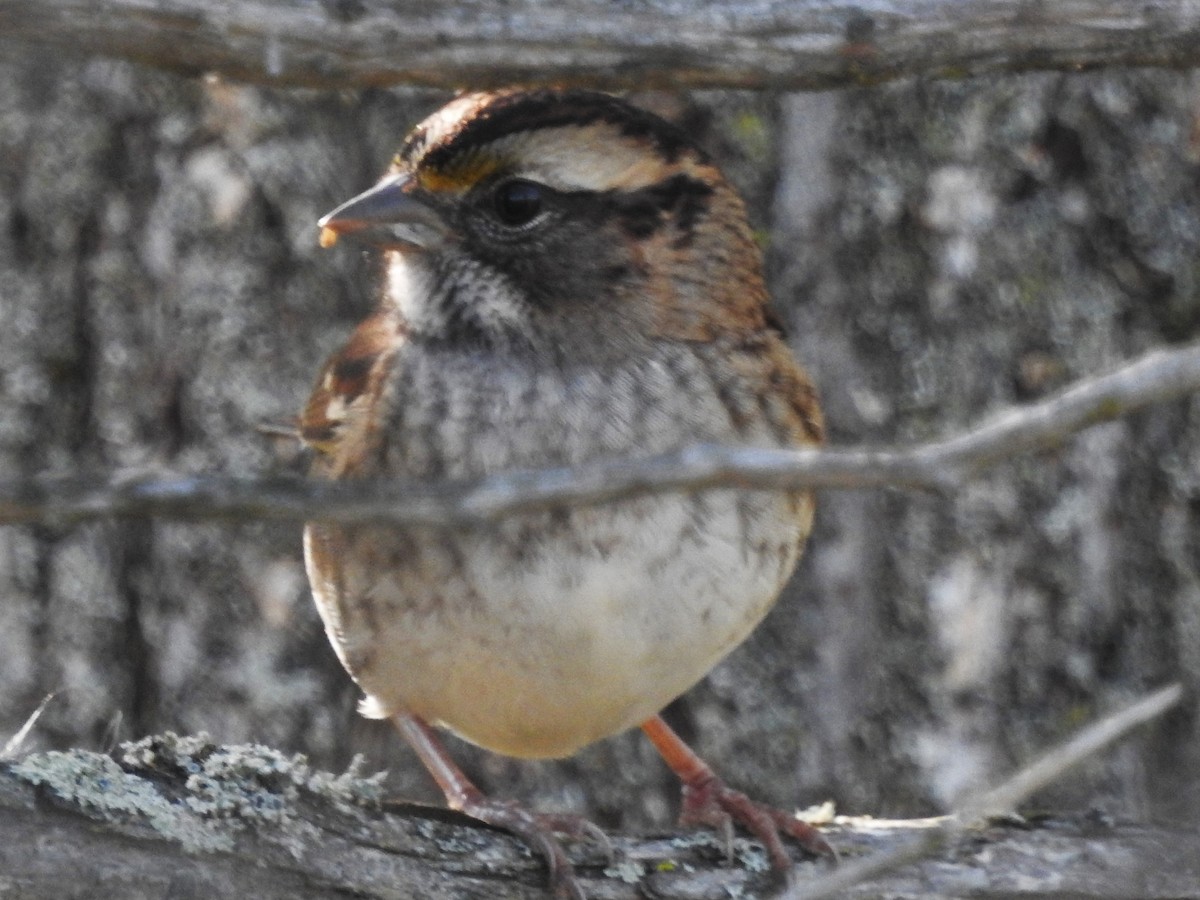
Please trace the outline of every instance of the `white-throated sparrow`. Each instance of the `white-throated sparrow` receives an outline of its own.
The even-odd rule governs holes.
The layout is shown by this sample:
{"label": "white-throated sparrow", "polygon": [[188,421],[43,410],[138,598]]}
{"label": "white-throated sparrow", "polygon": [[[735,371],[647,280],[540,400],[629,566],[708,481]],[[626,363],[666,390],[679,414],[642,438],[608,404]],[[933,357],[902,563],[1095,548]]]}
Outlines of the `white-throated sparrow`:
{"label": "white-throated sparrow", "polygon": [[[740,199],[714,165],[677,128],[608,94],[550,89],[470,94],[458,98],[414,128],[382,181],[322,219],[322,244],[348,234],[384,251],[386,282],[381,306],[325,366],[300,421],[303,438],[317,450],[316,474],[329,478],[474,478],[508,469],[570,466],[596,459],[656,454],[703,442],[797,448],[822,441],[822,419],[815,392],[769,317],[760,259]],[[366,694],[364,713],[393,719],[457,809],[520,834],[547,855],[560,896],[582,896],[553,834],[554,821],[484,797],[450,760],[429,725],[442,726],[485,748],[517,757],[560,757],[624,729],[640,725],[683,781],[685,822],[741,822],[764,841],[777,868],[789,865],[780,830],[816,853],[833,853],[811,827],[725,787],[657,715],[746,637],[771,607],[800,554],[814,511],[810,494],[718,490],[642,497],[600,506],[515,515],[493,525],[451,530],[312,524],[306,529],[307,572],[330,638],[342,662]]]}

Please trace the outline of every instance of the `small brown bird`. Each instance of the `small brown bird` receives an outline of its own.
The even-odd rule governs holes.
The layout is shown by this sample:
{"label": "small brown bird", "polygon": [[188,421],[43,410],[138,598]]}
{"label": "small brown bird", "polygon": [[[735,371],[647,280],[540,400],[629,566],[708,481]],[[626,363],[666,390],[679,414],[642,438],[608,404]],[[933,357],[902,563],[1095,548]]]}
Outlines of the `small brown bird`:
{"label": "small brown bird", "polygon": [[[471,479],[507,470],[580,465],[594,460],[657,454],[704,442],[772,447],[807,447],[822,441],[822,417],[814,390],[768,313],[760,259],[740,198],[705,154],[675,127],[612,96],[591,92],[547,89],[462,95],[413,129],[382,181],[321,219],[323,246],[348,235],[383,250],[386,282],[381,305],[325,366],[301,419],[303,439],[317,451],[316,474],[331,479],[395,478]],[[742,641],[770,609],[801,553],[814,514],[811,495],[718,489],[632,498],[602,506],[524,513],[487,526],[443,530],[311,523],[305,534],[307,569],[318,608],[340,659],[365,693],[364,714],[393,720],[457,810],[520,835],[546,856],[558,896],[583,897],[554,833],[564,820],[487,798],[457,769],[430,726],[445,728],[482,747],[518,758],[563,757],[608,736],[639,725],[684,783],[683,822],[743,825],[764,842],[777,869],[790,867],[780,831],[815,853],[833,852],[812,827],[726,787],[657,715]]]}

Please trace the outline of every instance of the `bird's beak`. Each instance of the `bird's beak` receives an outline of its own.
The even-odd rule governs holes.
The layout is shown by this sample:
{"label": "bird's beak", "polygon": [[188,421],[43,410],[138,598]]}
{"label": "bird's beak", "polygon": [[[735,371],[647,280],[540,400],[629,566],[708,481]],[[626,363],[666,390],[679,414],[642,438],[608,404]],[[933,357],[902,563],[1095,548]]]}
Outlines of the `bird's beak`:
{"label": "bird's beak", "polygon": [[408,174],[390,175],[373,187],[340,205],[319,220],[321,247],[330,247],[343,235],[388,249],[426,248],[447,236],[447,227],[436,211],[416,196],[414,180]]}

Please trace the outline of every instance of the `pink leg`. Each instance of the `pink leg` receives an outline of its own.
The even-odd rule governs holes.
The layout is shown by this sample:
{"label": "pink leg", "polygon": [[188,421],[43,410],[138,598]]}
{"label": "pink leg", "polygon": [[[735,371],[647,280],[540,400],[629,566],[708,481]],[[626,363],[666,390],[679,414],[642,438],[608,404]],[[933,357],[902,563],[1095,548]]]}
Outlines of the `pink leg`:
{"label": "pink leg", "polygon": [[744,794],[727,787],[712,770],[660,717],[656,716],[641,726],[660,754],[683,783],[683,805],[679,822],[684,825],[703,824],[728,832],[731,823],[739,823],[764,844],[776,871],[787,872],[793,865],[780,837],[780,832],[787,834],[809,853],[836,861],[836,852],[816,828],[782,811],[752,800]]}
{"label": "pink leg", "polygon": [[466,776],[450,756],[430,726],[416,716],[397,714],[391,720],[417,754],[443,793],[449,806],[488,825],[510,832],[525,842],[545,859],[549,868],[551,885],[557,900],[587,900],[577,880],[572,866],[554,835],[556,831],[593,836],[602,833],[592,824],[574,816],[533,813],[514,803],[488,798]]}

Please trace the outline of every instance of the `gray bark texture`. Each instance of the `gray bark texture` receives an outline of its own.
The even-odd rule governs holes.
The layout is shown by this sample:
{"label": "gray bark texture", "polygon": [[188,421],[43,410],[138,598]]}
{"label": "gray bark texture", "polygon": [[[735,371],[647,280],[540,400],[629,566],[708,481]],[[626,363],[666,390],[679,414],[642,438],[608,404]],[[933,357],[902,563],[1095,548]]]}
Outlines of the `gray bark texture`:
{"label": "gray bark texture", "polygon": [[237,0],[236,4],[201,0],[0,0],[0,36],[62,49],[119,56],[185,74],[215,73],[242,80],[285,86],[359,88],[411,84],[448,88],[534,81],[579,82],[610,87],[810,89],[869,84],[916,74],[968,75],[1036,69],[1080,70],[1118,65],[1193,66],[1200,62],[1200,19],[1191,0],[1033,0],[689,0],[685,2],[613,3],[608,0],[520,0],[431,3],[424,0]]}
{"label": "gray bark texture", "polygon": [[[1132,70],[1083,75],[1007,75],[955,82],[918,80],[825,93],[642,93],[632,98],[682,123],[712,151],[746,195],[768,250],[775,301],[823,395],[835,445],[886,445],[935,438],[1149,350],[1200,335],[1200,135],[1195,74]],[[374,181],[407,129],[448,95],[397,88],[340,93],[250,86],[164,74],[126,62],[84,61],[4,45],[0,116],[0,477],[147,467],[248,476],[301,469],[295,448],[256,433],[259,422],[287,420],[303,400],[321,360],[371,308],[374,261],[348,249],[318,250],[316,217]],[[943,811],[961,791],[994,781],[1082,722],[1159,683],[1200,684],[1200,398],[1173,402],[1085,432],[1056,450],[996,468],[951,497],[876,491],[823,491],[816,530],[794,582],[762,628],[697,688],[668,708],[668,718],[733,785],[787,807],[832,799],[843,812],[905,817]],[[57,692],[25,746],[102,748],[158,730],[207,731],[219,742],[262,742],[339,771],[360,752],[396,796],[436,801],[425,775],[387,727],[355,716],[355,692],[326,643],[304,585],[297,527],[276,523],[212,524],[126,521],[0,528],[0,737],[13,733],[47,693]],[[646,742],[633,733],[606,741],[565,762],[532,764],[499,758],[450,741],[465,769],[487,789],[548,809],[586,812],[607,828],[630,830],[671,822],[678,789]],[[1040,796],[1033,805],[1145,821],[1195,821],[1200,799],[1200,749],[1193,701]]]}
{"label": "gray bark texture", "polygon": [[[336,777],[260,745],[219,746],[201,738],[164,735],[124,745],[112,756],[77,750],[30,754],[14,764],[0,763],[0,892],[14,900],[213,898],[300,900],[345,896],[383,900],[529,900],[547,896],[545,868],[515,839],[445,810],[414,805],[382,805],[380,781],[351,772]],[[1195,830],[1123,824],[1085,815],[1025,823],[1003,821],[975,824],[946,842],[939,856],[910,863],[833,895],[873,900],[902,896],[970,896],[990,900],[1024,897],[1169,899],[1196,895],[1200,881]],[[611,841],[611,857],[595,842],[570,843],[571,860],[591,900],[752,900],[780,894],[761,847],[739,837],[727,848],[709,831],[618,836]],[[928,820],[868,820],[840,820],[825,829],[841,849],[843,864],[834,874],[850,873],[859,858],[869,862],[924,842],[939,826]],[[808,860],[797,862],[787,900],[814,898],[830,867]]]}

